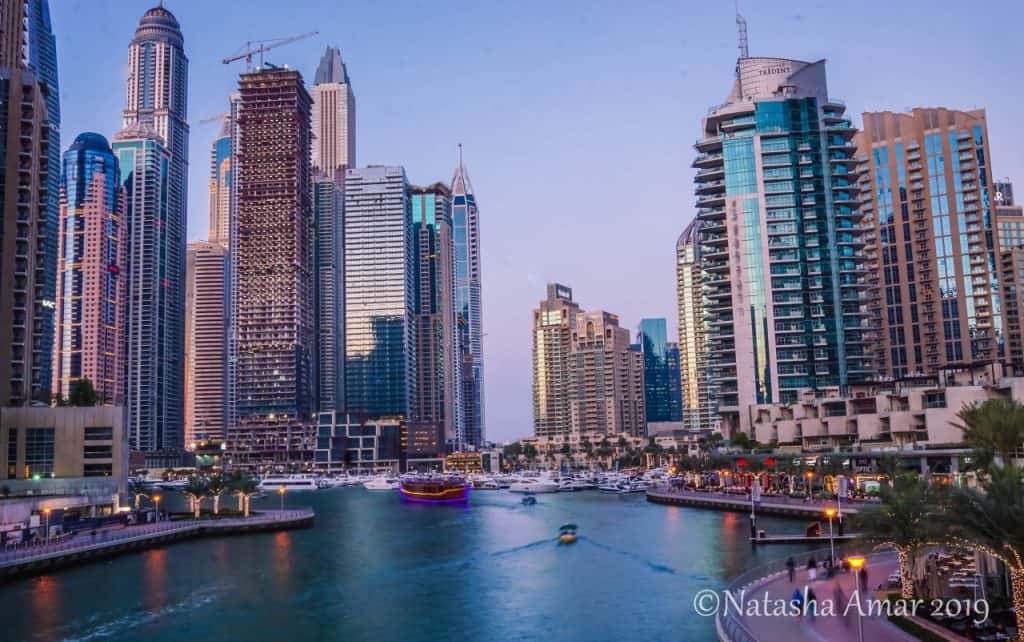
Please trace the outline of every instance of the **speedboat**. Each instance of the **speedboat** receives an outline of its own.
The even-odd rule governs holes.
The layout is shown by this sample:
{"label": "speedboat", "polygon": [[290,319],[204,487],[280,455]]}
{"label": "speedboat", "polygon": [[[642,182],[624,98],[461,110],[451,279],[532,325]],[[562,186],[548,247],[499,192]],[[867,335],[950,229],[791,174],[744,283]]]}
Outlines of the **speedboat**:
{"label": "speedboat", "polygon": [[258,490],[276,492],[283,488],[289,491],[310,490],[316,490],[321,487],[316,477],[310,475],[296,474],[273,474],[263,477],[257,486]]}
{"label": "speedboat", "polygon": [[577,538],[577,525],[570,523],[560,527],[559,532],[559,544],[571,544],[576,542]]}
{"label": "speedboat", "polygon": [[526,493],[522,499],[522,505],[536,505],[537,501],[536,497],[531,493]]}
{"label": "speedboat", "polygon": [[389,491],[398,489],[400,486],[400,479],[389,477],[375,477],[363,483],[363,487],[367,490],[376,491]]}

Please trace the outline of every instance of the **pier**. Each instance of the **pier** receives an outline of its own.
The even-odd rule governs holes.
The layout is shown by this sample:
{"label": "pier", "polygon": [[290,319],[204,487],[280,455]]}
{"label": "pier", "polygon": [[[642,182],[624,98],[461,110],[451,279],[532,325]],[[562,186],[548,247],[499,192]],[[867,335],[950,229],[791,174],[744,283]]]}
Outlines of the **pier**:
{"label": "pier", "polygon": [[[663,504],[739,512],[751,513],[751,503],[749,497],[731,493],[670,490],[665,488],[654,490],[648,490],[646,496],[649,502]],[[762,500],[756,506],[756,514],[788,517],[821,519],[825,508],[835,508],[835,502],[824,502],[820,500],[807,501],[783,496],[762,496]],[[857,503],[844,503],[841,510],[844,515],[857,513]]]}
{"label": "pier", "polygon": [[229,517],[212,519],[168,521],[128,527],[119,530],[98,532],[94,537],[81,531],[72,538],[56,543],[14,547],[0,552],[0,580],[43,572],[64,566],[81,563],[133,551],[151,548],[194,537],[230,535],[277,531],[311,526],[314,520],[314,510],[306,508],[286,511],[268,510],[247,517]]}

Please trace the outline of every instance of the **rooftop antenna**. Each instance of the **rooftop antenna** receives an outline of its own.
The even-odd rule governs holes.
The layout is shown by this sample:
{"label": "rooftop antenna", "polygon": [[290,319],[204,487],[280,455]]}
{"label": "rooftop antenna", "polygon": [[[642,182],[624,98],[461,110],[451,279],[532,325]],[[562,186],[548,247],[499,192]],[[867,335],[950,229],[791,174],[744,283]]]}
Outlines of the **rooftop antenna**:
{"label": "rooftop antenna", "polygon": [[458,162],[457,166],[460,168],[463,166],[462,151],[462,144],[458,142],[457,146]]}
{"label": "rooftop antenna", "polygon": [[747,22],[739,12],[738,1],[736,1],[736,18],[735,18],[738,34],[738,46],[740,53],[740,58],[748,58],[749,54],[748,37]]}

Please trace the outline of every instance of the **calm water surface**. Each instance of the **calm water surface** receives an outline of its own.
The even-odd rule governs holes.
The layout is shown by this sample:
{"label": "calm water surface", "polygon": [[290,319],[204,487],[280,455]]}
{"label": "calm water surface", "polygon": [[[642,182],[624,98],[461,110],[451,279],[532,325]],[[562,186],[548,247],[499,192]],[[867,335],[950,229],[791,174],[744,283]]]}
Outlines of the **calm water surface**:
{"label": "calm water surface", "polygon": [[[318,514],[314,528],[280,533],[196,540],[0,585],[0,640],[148,641],[243,640],[247,642],[325,640],[369,641],[512,640],[714,640],[713,623],[692,613],[692,594],[701,588],[718,588],[750,565],[790,554],[791,549],[777,546],[751,551],[746,516],[648,504],[642,495],[610,496],[591,491],[538,496],[536,506],[522,506],[520,496],[501,491],[476,491],[468,507],[401,504],[396,492],[373,493],[358,487],[290,494],[287,503],[312,505]],[[579,524],[581,539],[573,546],[556,546],[557,526],[569,521]],[[801,523],[761,518],[759,524],[774,533],[799,531]],[[277,507],[277,497],[266,500],[269,507]]]}

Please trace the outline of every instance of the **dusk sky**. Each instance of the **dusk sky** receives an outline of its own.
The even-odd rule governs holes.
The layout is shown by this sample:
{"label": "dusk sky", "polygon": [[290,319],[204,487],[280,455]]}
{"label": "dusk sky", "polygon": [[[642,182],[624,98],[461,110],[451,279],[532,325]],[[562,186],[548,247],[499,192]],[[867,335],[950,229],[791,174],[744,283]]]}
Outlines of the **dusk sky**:
{"label": "dusk sky", "polygon": [[[693,216],[692,150],[706,108],[723,102],[730,90],[737,53],[733,2],[461,1],[168,0],[165,4],[181,22],[190,69],[190,160],[189,239],[205,238],[210,144],[220,125],[198,123],[225,110],[243,63],[226,66],[219,62],[249,41],[317,31],[321,34],[268,53],[267,61],[297,67],[309,82],[327,44],[340,47],[357,97],[357,163],[404,165],[411,181],[420,185],[451,178],[459,141],[480,206],[483,255],[487,438],[502,441],[532,433],[531,368],[531,313],[549,280],[569,284],[583,308],[613,311],[633,333],[641,317],[662,316],[676,327],[674,241]],[[746,2],[740,4],[749,25],[751,55],[827,61],[830,95],[844,100],[858,125],[861,111],[933,106],[988,109],[995,177],[1010,177],[1024,195],[1024,128],[1021,124],[1024,3],[1018,1],[965,3],[941,0]],[[62,149],[84,130],[111,136],[119,129],[124,105],[128,46],[139,18],[156,0],[50,0],[59,58],[62,111]]]}

